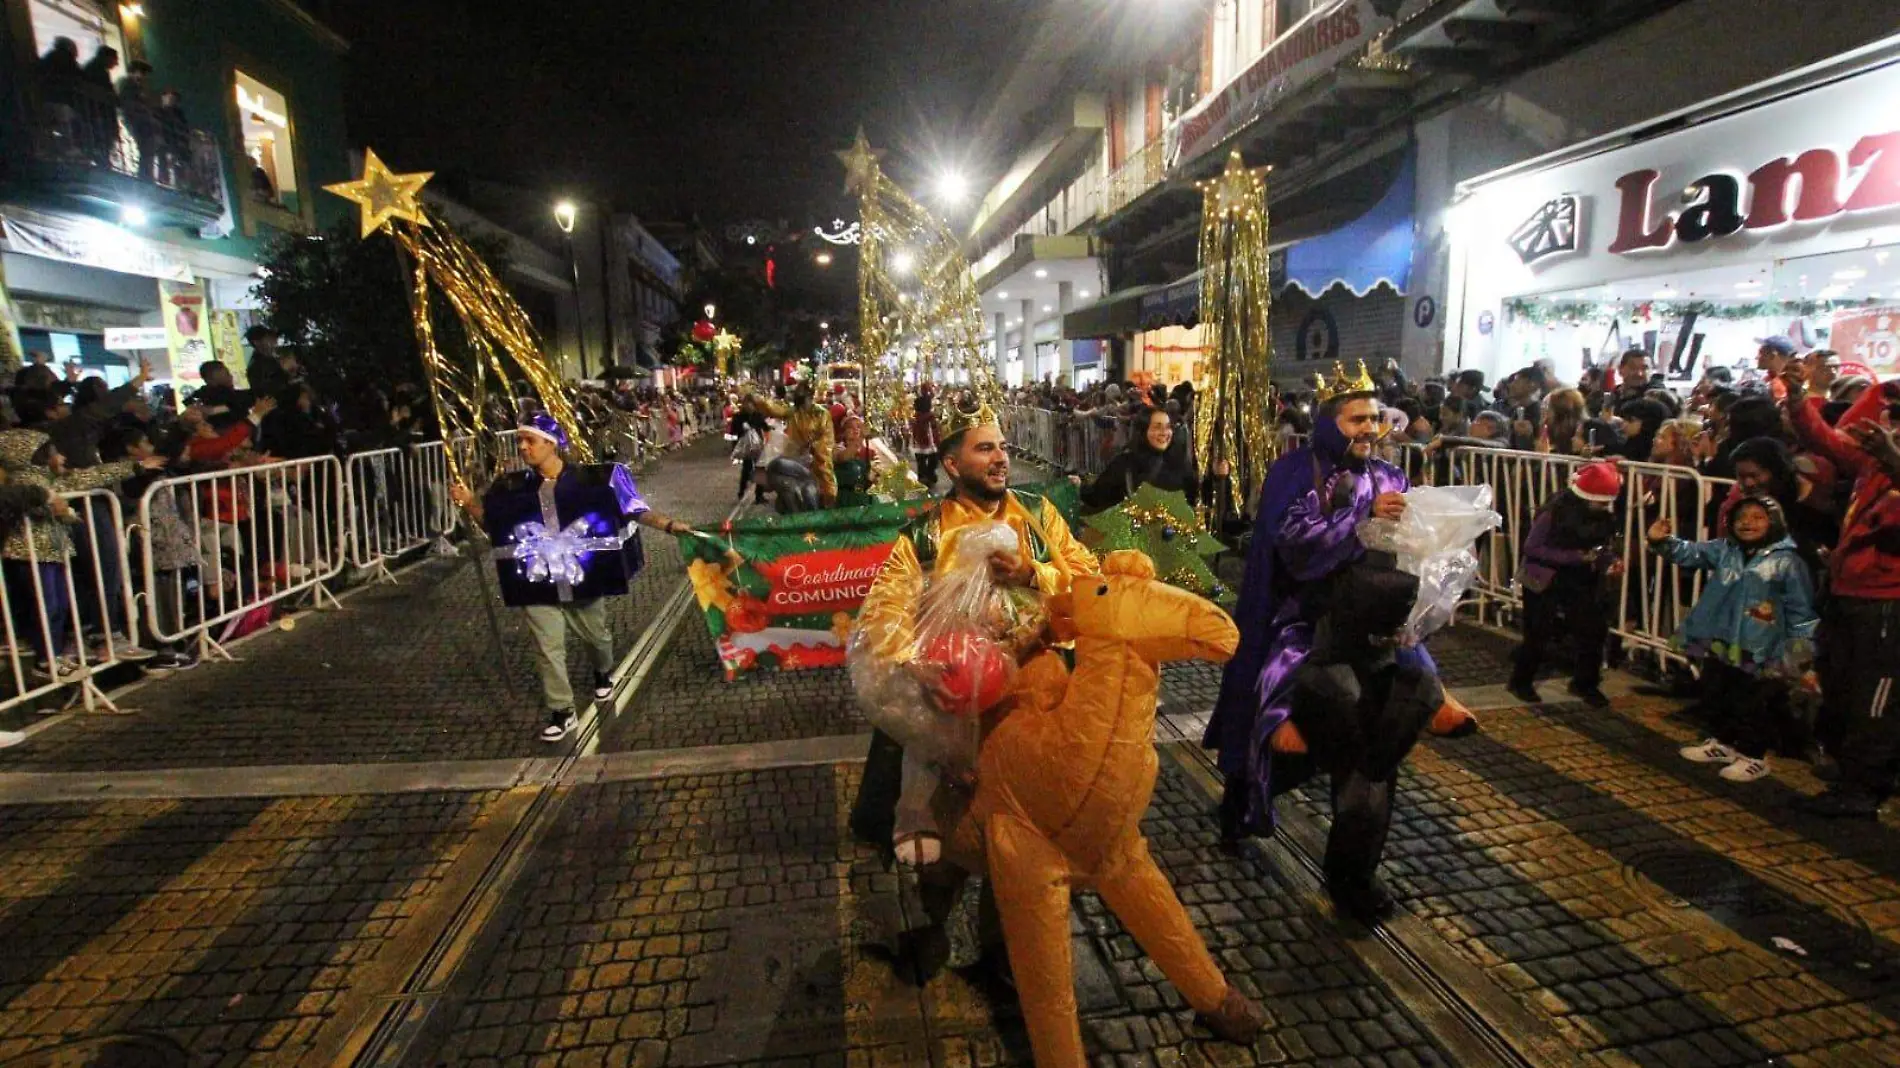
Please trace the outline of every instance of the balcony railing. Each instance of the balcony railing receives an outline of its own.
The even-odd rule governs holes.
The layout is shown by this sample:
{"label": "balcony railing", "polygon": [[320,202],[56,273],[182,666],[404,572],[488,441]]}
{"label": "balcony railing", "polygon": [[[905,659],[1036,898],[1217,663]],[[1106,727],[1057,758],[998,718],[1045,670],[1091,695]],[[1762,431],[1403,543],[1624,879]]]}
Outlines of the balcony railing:
{"label": "balcony railing", "polygon": [[1103,216],[1113,215],[1151,189],[1162,183],[1166,176],[1164,138],[1156,138],[1108,175]]}
{"label": "balcony railing", "polygon": [[93,85],[43,86],[36,99],[21,100],[14,110],[19,122],[18,136],[9,137],[8,169],[17,171],[24,164],[58,191],[114,199],[96,180],[111,182],[128,179],[165,193],[140,206],[146,210],[180,214],[183,222],[207,222],[222,215],[225,208],[221,158],[214,138],[155,107],[123,107],[117,97]]}
{"label": "balcony railing", "polygon": [[1073,233],[1102,212],[1104,176],[1102,163],[1098,159],[1012,232],[1005,234],[979,256],[973,265],[973,275],[980,279],[1001,264],[1014,252],[1018,238],[1025,236],[1060,236]]}

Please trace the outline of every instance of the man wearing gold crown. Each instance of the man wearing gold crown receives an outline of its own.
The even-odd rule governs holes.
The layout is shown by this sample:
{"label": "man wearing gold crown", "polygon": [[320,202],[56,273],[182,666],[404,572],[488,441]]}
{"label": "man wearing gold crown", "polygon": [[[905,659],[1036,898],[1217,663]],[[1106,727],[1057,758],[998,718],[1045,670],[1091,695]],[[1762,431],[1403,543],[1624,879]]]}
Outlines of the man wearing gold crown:
{"label": "man wearing gold crown", "polygon": [[808,376],[791,386],[789,405],[761,396],[755,399],[755,407],[770,417],[783,420],[786,443],[786,451],[767,465],[766,474],[773,488],[779,512],[804,511],[833,507],[837,498],[837,485],[834,468],[834,427],[830,412],[816,404],[812,379]]}
{"label": "man wearing gold crown", "polygon": [[[936,416],[942,467],[953,483],[947,496],[931,502],[902,532],[859,611],[854,639],[872,642],[872,654],[915,673],[928,691],[935,693],[938,681],[919,659],[914,636],[916,607],[926,579],[949,560],[937,552],[947,536],[959,528],[991,521],[1003,522],[1015,532],[1023,553],[991,557],[992,574],[997,582],[1036,590],[1047,596],[1068,592],[1074,576],[1098,571],[1097,559],[1075,538],[1055,505],[1038,495],[1009,488],[1010,458],[997,415],[987,403],[970,412],[947,400]],[[915,760],[906,760],[901,746],[885,732],[875,731],[851,821],[859,840],[894,852],[906,865],[929,866],[942,858],[941,835],[930,814],[930,798],[939,782],[935,773]]]}
{"label": "man wearing gold crown", "polygon": [[[1220,810],[1223,839],[1231,845],[1247,834],[1272,832],[1272,800],[1318,763],[1331,772],[1335,817],[1325,860],[1328,890],[1342,910],[1371,921],[1388,913],[1393,904],[1374,875],[1391,815],[1393,775],[1382,773],[1377,780],[1320,752],[1309,761],[1298,720],[1330,710],[1294,707],[1296,675],[1315,647],[1316,624],[1325,610],[1329,582],[1366,556],[1357,529],[1368,518],[1396,519],[1404,512],[1409,481],[1401,469],[1373,455],[1384,427],[1374,385],[1361,362],[1357,376],[1348,378],[1342,366],[1321,394],[1311,444],[1283,455],[1269,470],[1259,497],[1256,523],[1235,618],[1240,630],[1239,650],[1226,667],[1219,697],[1202,744],[1218,749],[1227,787]],[[1419,677],[1436,676],[1435,665],[1422,645],[1397,649],[1397,663]],[[1402,751],[1411,748],[1412,737],[1389,740]],[[1438,718],[1466,713],[1448,703]]]}

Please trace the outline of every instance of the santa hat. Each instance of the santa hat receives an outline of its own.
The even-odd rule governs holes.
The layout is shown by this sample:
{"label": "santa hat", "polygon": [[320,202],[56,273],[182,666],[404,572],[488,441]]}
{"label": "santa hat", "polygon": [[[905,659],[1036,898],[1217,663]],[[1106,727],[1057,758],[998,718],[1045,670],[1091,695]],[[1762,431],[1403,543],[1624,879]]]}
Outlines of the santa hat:
{"label": "santa hat", "polygon": [[1569,485],[1571,490],[1584,500],[1599,503],[1614,503],[1620,498],[1623,480],[1620,470],[1613,462],[1596,462],[1582,466],[1572,474]]}

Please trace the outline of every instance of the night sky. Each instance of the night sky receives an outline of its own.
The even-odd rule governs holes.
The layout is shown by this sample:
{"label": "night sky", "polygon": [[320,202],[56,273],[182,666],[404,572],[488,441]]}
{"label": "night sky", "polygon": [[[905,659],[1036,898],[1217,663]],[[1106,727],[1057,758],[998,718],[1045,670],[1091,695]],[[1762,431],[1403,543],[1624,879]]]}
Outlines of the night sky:
{"label": "night sky", "polygon": [[612,199],[617,207],[660,219],[696,210],[709,225],[745,219],[785,219],[796,227],[851,214],[833,151],[845,147],[860,122],[899,179],[918,183],[944,161],[977,160],[982,154],[968,143],[984,94],[1026,24],[1048,0],[619,0],[315,0],[310,6],[350,41],[349,135],[403,169],[431,169]]}

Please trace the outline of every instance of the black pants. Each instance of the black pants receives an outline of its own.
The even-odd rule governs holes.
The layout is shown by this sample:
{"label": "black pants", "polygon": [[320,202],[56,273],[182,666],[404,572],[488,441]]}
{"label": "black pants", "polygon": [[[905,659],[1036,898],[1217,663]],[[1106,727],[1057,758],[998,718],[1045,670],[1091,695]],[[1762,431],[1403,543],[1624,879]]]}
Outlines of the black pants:
{"label": "black pants", "polygon": [[1720,659],[1708,658],[1702,661],[1703,706],[1711,721],[1713,736],[1724,745],[1748,757],[1762,759],[1782,736],[1782,727],[1789,714],[1789,690],[1785,680],[1752,675]]}
{"label": "black pants", "polygon": [[1524,638],[1516,653],[1511,683],[1515,687],[1531,686],[1551,646],[1565,640],[1572,642],[1574,662],[1571,682],[1580,689],[1597,688],[1602,678],[1605,639],[1610,629],[1606,609],[1598,591],[1595,571],[1560,569],[1545,592],[1524,591]]}
{"label": "black pants", "polygon": [[914,454],[917,476],[926,488],[934,488],[937,480],[940,455],[936,450],[931,452]]}
{"label": "black pants", "polygon": [[1884,796],[1892,793],[1900,770],[1900,703],[1893,698],[1896,676],[1900,671],[1900,601],[1834,597],[1823,619],[1821,675],[1824,709],[1820,736],[1841,765],[1843,783]]}
{"label": "black pants", "polygon": [[1352,889],[1366,886],[1371,882],[1382,855],[1390,825],[1397,772],[1382,780],[1373,780],[1361,769],[1336,769],[1331,776],[1333,819],[1323,864],[1328,885],[1337,889]]}
{"label": "black pants", "polygon": [[753,482],[756,465],[756,456],[744,456],[741,462],[741,471],[737,496],[743,498],[749,487],[753,490],[755,502],[763,503],[765,494],[764,487]]}

